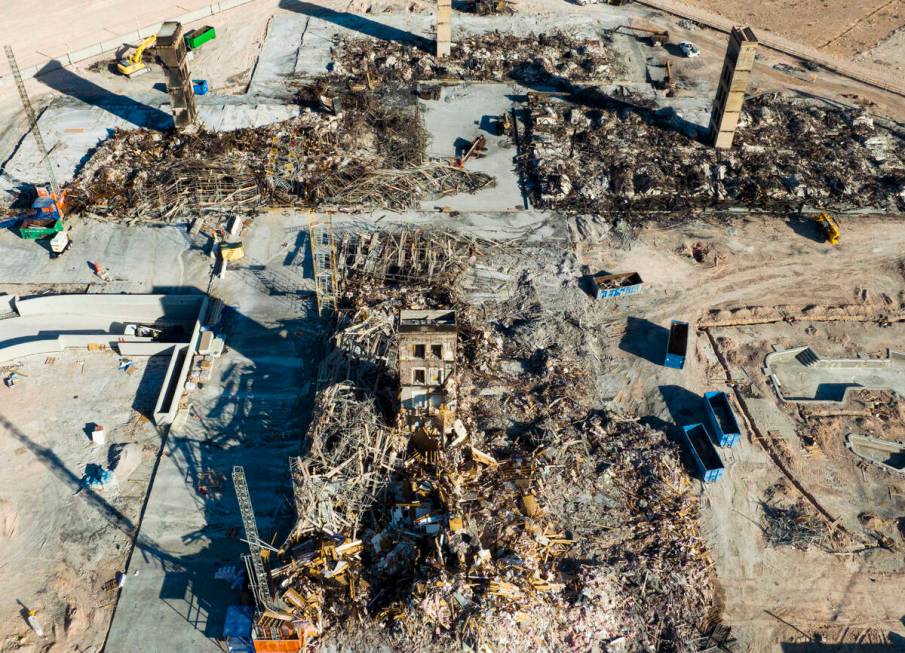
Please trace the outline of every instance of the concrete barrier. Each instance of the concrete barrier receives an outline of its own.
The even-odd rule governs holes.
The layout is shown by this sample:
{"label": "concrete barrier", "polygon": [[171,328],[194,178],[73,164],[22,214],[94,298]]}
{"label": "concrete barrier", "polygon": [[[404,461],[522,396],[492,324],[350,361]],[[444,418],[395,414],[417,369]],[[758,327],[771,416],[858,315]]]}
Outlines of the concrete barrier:
{"label": "concrete barrier", "polygon": [[188,343],[178,345],[174,349],[154,411],[154,420],[157,425],[171,424],[175,419],[178,412],[181,399],[185,391],[185,383],[191,367],[193,357],[198,347],[202,322],[208,308],[208,297],[204,296]]}
{"label": "concrete barrier", "polygon": [[188,344],[179,344],[174,347],[158,398],[155,406],[153,416],[155,424],[160,425],[172,424],[178,411],[179,402],[184,391],[184,378],[181,373],[185,369],[187,374],[186,362],[191,363],[190,347]]}
{"label": "concrete barrier", "polygon": [[115,295],[93,294],[72,294],[45,296],[15,300],[15,310],[22,317],[37,316],[82,315],[113,320],[125,323],[184,325],[188,326],[198,319],[202,305],[206,306],[206,298],[201,295]]}
{"label": "concrete barrier", "polygon": [[[208,314],[209,300],[206,295],[74,295],[40,296],[23,300],[14,296],[4,296],[0,303],[0,313],[5,302],[17,315],[8,319],[20,327],[8,341],[16,343],[0,349],[0,363],[38,354],[58,353],[70,348],[87,349],[91,344],[106,348],[125,356],[151,356],[172,350],[170,362],[154,411],[154,419],[157,424],[170,424],[176,417],[190,368],[200,340],[202,322]],[[124,336],[120,331],[113,333],[114,324],[122,325],[128,323],[191,326],[191,333],[185,341],[179,343],[154,341],[149,337]],[[52,338],[40,337],[49,331],[64,332]],[[105,325],[101,331],[96,329],[101,323]],[[95,332],[86,332],[86,327]],[[65,333],[67,328],[74,333]]]}
{"label": "concrete barrier", "polygon": [[31,340],[0,348],[0,364],[9,362],[36,355],[48,355],[63,352],[68,349],[88,349],[90,345],[105,347],[113,351],[121,351],[122,345],[132,346],[135,351],[150,351],[154,346],[158,349],[147,354],[133,353],[128,355],[152,355],[161,351],[160,345],[166,345],[163,350],[174,346],[173,343],[139,342],[121,342],[116,334],[67,334],[54,337]]}
{"label": "concrete barrier", "polygon": [[116,346],[121,356],[129,357],[148,357],[164,353],[177,345],[174,343],[150,342],[117,341]]}

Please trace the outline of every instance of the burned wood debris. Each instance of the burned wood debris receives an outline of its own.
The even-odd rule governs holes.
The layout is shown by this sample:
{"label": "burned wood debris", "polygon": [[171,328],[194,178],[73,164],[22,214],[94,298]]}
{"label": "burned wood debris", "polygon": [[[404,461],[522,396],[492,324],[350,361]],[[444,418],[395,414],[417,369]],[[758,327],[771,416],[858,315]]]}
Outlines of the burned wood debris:
{"label": "burned wood debris", "polygon": [[578,106],[531,95],[528,145],[521,162],[538,206],[577,211],[635,210],[670,211],[726,205],[784,209],[796,208],[805,203],[838,209],[870,207],[891,211],[905,210],[905,134],[879,125],[865,113],[773,95],[760,96],[747,101],[736,135],[736,148],[723,154],[683,133],[702,131],[678,118],[675,114],[626,104],[598,94],[584,99],[598,101],[599,107]]}
{"label": "burned wood debris", "polygon": [[[588,649],[608,643],[620,650],[693,651],[712,600],[709,557],[698,531],[698,508],[676,450],[662,432],[628,419],[606,415],[595,403],[592,377],[564,348],[534,349],[508,326],[459,299],[459,288],[469,266],[493,253],[493,245],[442,232],[408,230],[386,234],[349,234],[338,248],[342,285],[332,350],[321,369],[312,424],[304,442],[305,455],[291,462],[297,520],[290,537],[267,561],[276,604],[260,612],[255,626],[259,635],[362,649],[448,650],[451,645],[477,650],[543,650]],[[543,322],[545,329],[562,316],[533,314],[518,323]],[[422,405],[411,391],[420,385],[433,386]],[[419,374],[418,361],[445,372]],[[454,360],[444,349],[452,344]]]}
{"label": "burned wood debris", "polygon": [[788,483],[779,482],[765,489],[763,501],[760,501],[761,519],[760,524],[764,539],[767,544],[774,547],[787,546],[803,550],[813,547],[827,551],[842,550],[851,545],[850,538],[834,525],[824,522],[814,508],[801,498],[794,495]]}
{"label": "burned wood debris", "polygon": [[598,81],[618,78],[623,66],[605,41],[580,39],[558,32],[521,37],[494,31],[478,35],[464,35],[453,43],[453,57],[440,58],[411,44],[388,41],[376,50],[371,40],[340,37],[335,42],[333,53],[337,63],[335,74],[359,84],[382,84],[401,86],[424,82],[452,80],[487,81],[517,81],[528,84],[558,76],[576,82]]}
{"label": "burned wood debris", "polygon": [[786,506],[781,506],[761,501],[761,510],[763,514],[762,527],[765,540],[770,546],[790,546],[803,550],[811,546],[826,548],[827,544],[827,535],[825,526],[818,516],[808,509],[809,508],[802,501]]}
{"label": "burned wood debris", "polygon": [[337,261],[347,285],[358,279],[367,278],[381,282],[411,282],[451,284],[462,271],[471,257],[484,256],[503,249],[501,244],[449,231],[417,229],[405,229],[394,231],[378,231],[367,233],[344,231],[338,239],[337,248]]}
{"label": "burned wood debris", "polygon": [[430,160],[424,155],[427,137],[419,111],[413,102],[386,104],[369,93],[343,93],[343,103],[348,109],[336,115],[306,108],[298,117],[258,128],[221,132],[200,131],[196,134],[164,133],[141,129],[117,132],[100,146],[68,190],[74,207],[109,219],[171,221],[211,211],[236,213],[249,212],[264,206],[332,204],[355,210],[363,207],[402,210],[416,206],[420,201],[460,192],[472,192],[495,183],[489,175],[454,167],[447,161]]}

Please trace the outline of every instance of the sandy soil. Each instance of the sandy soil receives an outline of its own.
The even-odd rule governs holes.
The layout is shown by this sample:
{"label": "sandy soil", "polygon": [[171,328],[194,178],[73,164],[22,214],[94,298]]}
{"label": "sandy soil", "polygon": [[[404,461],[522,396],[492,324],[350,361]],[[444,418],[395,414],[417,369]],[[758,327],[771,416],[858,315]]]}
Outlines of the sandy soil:
{"label": "sandy soil", "polygon": [[[164,369],[154,363],[149,370],[144,361],[136,360],[132,375],[117,370],[118,357],[112,354],[79,352],[59,355],[53,360],[44,356],[26,358],[19,370],[21,377],[12,388],[2,387],[0,394],[0,459],[11,462],[0,476],[0,528],[0,583],[7,598],[0,606],[0,650],[34,651],[67,653],[103,643],[115,595],[103,587],[124,564],[129,547],[131,530],[137,520],[158,445],[156,429],[133,409],[133,402],[154,400]],[[141,458],[132,473],[102,490],[81,489],[80,482],[87,465],[109,466],[112,453],[129,442],[139,448]],[[40,644],[21,616],[23,608],[35,609],[48,637]],[[104,424],[107,434],[106,445],[93,445],[85,432],[90,423]],[[47,405],[53,405],[53,422],[47,423]]]}
{"label": "sandy soil", "polygon": [[[860,351],[876,355],[903,339],[903,325],[883,329],[874,324],[783,323],[713,331],[728,348],[734,378],[755,382],[750,406],[760,429],[782,434],[796,478],[854,534],[850,549],[861,549],[872,537],[858,519],[860,513],[874,513],[894,539],[895,551],[872,548],[869,552],[848,555],[765,545],[759,525],[762,493],[785,477],[759,444],[744,436],[741,445],[723,453],[727,464],[726,478],[702,489],[706,531],[725,608],[725,620],[748,651],[775,651],[779,642],[800,641],[801,636],[776,616],[811,634],[818,633],[838,641],[888,642],[904,633],[898,596],[905,577],[900,552],[905,545],[895,529],[902,483],[857,463],[840,442],[854,426],[867,431],[894,428],[878,418],[836,417],[803,422],[795,405],[778,406],[759,369],[774,343],[784,346],[811,344],[833,356]],[[844,242],[836,249],[824,244],[809,224],[784,223],[782,219],[752,218],[723,223],[693,220],[670,229],[644,227],[628,249],[615,248],[607,236],[586,225],[587,236],[580,245],[581,260],[594,271],[640,271],[646,283],[640,295],[606,306],[615,327],[601,336],[599,355],[606,371],[599,385],[624,412],[660,416],[667,424],[688,423],[682,402],[696,403],[706,390],[726,389],[723,372],[705,336],[698,334],[685,370],[678,373],[659,365],[661,353],[643,348],[646,336],[671,319],[696,321],[710,309],[783,304],[850,304],[860,302],[860,289],[868,288],[868,304],[880,314],[888,308],[884,293],[897,305],[905,301],[905,280],[901,272],[905,224],[875,217],[843,220]],[[701,264],[687,255],[698,241],[709,251]],[[820,434],[818,447],[805,450],[800,436]],[[885,413],[899,434],[905,428],[894,410]],[[871,402],[865,410],[876,413]]]}
{"label": "sandy soil", "polygon": [[905,6],[898,0],[767,0],[760,2],[752,2],[745,0],[687,0],[688,4],[703,8],[752,26],[760,27],[834,54],[849,58],[872,47],[886,39],[891,33],[905,24]]}

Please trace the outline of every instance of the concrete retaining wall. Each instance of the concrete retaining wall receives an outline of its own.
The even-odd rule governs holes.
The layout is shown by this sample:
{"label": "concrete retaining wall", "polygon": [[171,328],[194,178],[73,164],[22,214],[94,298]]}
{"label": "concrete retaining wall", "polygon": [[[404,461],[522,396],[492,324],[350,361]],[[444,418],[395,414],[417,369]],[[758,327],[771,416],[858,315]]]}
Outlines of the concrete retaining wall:
{"label": "concrete retaining wall", "polygon": [[154,411],[154,420],[157,425],[171,424],[175,419],[181,399],[185,391],[185,385],[191,366],[193,357],[197,350],[200,338],[201,321],[206,314],[209,298],[205,296],[196,314],[197,318],[188,344],[175,346]]}
{"label": "concrete retaining wall", "polygon": [[192,324],[198,317],[204,299],[203,295],[115,295],[93,294],[74,294],[36,297],[27,299],[16,299],[14,304],[17,312],[21,317],[44,315],[88,315],[98,318],[107,318],[124,323],[159,324]]}
{"label": "concrete retaining wall", "polygon": [[149,339],[142,339],[138,342],[119,342],[120,335],[112,334],[88,334],[86,335],[61,335],[54,338],[49,338],[34,340],[0,348],[0,364],[35,355],[49,355],[62,352],[67,349],[87,349],[89,345],[98,345],[122,352],[122,345],[134,347],[139,351],[144,347],[152,346],[158,348],[150,353],[130,353],[134,356],[145,355],[149,356],[161,352],[160,345],[166,345],[165,349],[174,345],[170,343],[145,342]]}
{"label": "concrete retaining wall", "polygon": [[133,342],[117,342],[117,349],[122,356],[131,357],[148,357],[164,353],[176,346],[174,343],[150,342]]}

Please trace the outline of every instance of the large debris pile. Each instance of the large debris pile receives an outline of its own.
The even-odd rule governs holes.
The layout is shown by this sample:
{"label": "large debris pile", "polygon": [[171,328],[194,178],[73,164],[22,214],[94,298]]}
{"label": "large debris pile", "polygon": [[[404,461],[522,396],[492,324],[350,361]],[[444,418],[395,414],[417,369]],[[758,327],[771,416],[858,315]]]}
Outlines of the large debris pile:
{"label": "large debris pile", "polygon": [[630,106],[596,94],[597,109],[532,96],[530,112],[530,145],[523,159],[524,170],[533,185],[534,200],[539,206],[588,212],[610,210],[673,210],[729,204],[778,209],[796,207],[803,203],[834,208],[875,207],[884,210],[905,210],[905,135],[877,125],[868,114],[768,94],[747,101],[732,150],[722,153],[682,133],[694,129],[670,112]]}
{"label": "large debris pile", "polygon": [[339,37],[334,48],[335,73],[361,84],[411,85],[420,81],[459,80],[502,81],[515,80],[525,84],[548,82],[551,77],[559,77],[574,82],[599,81],[618,77],[622,69],[616,54],[599,39],[578,39],[560,32],[522,37],[495,31],[477,35],[467,35],[453,42],[453,56],[439,59],[433,54],[414,45],[395,41],[383,42],[380,48],[373,48],[373,40]]}
{"label": "large debris pile", "polygon": [[418,108],[412,103],[388,102],[369,93],[343,93],[340,115],[308,109],[295,118],[262,127],[223,132],[164,133],[147,130],[118,131],[101,145],[68,189],[75,205],[96,215],[118,219],[171,220],[206,211],[251,211],[264,205],[313,204],[336,204],[351,208],[378,206],[398,210],[412,207],[422,200],[458,192],[470,192],[494,184],[491,176],[450,166],[449,162],[429,160],[424,155],[427,137]]}
{"label": "large debris pile", "polygon": [[[531,322],[562,320],[530,310],[522,317],[497,321],[456,298],[467,267],[484,247],[451,234],[409,232],[349,238],[362,245],[345,251],[376,252],[367,267],[344,255],[342,305],[348,312],[339,323],[328,373],[322,373],[314,419],[306,441],[311,451],[293,464],[298,526],[269,565],[278,604],[261,619],[282,634],[312,635],[347,649],[443,650],[463,645],[473,650],[584,650],[605,644],[626,651],[691,651],[712,600],[708,556],[698,532],[698,508],[676,450],[663,433],[635,421],[609,417],[598,408],[591,376],[569,352],[555,347],[540,351],[531,344]],[[402,308],[445,308],[455,304],[458,329],[456,424],[449,434],[436,434],[440,446],[429,446],[397,425],[398,380],[385,344],[393,333],[388,318]],[[411,251],[426,252],[433,263],[416,275],[387,274],[398,262],[411,263]],[[370,352],[375,352],[368,376],[359,373]],[[380,251],[388,260],[376,264]],[[367,345],[370,332],[378,344]]]}

